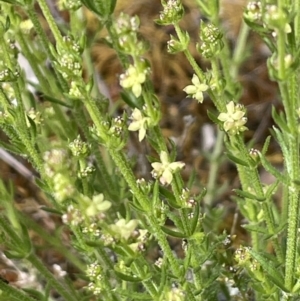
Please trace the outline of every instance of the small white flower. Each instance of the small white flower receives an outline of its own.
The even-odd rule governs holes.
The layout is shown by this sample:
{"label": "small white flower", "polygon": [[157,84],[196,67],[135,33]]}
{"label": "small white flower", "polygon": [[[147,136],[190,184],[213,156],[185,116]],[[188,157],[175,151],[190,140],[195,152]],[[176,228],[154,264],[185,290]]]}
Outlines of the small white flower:
{"label": "small white flower", "polygon": [[91,217],[95,216],[100,213],[103,212],[107,211],[111,206],[112,205],[110,201],[104,200],[104,195],[100,193],[100,194],[93,196],[92,200],[91,201],[88,197],[87,200],[85,197],[86,202],[88,205],[86,209],[85,208],[85,213],[86,215]]}
{"label": "small white flower", "polygon": [[131,116],[132,121],[128,128],[129,131],[139,131],[139,141],[142,141],[144,138],[146,134],[146,132],[147,126],[150,120],[150,118],[148,117],[144,117],[139,109],[135,108]]}
{"label": "small white flower", "polygon": [[203,92],[207,90],[208,88],[207,84],[201,83],[197,75],[194,74],[192,80],[192,84],[194,85],[189,85],[184,88],[183,91],[184,91],[190,96],[195,99],[197,99],[199,103],[202,103],[203,101]]}
{"label": "small white flower", "polygon": [[125,219],[119,219],[114,225],[110,225],[109,228],[114,232],[116,237],[126,239],[124,240],[128,240],[138,225],[138,220],[134,219],[131,220],[127,222]]}
{"label": "small white flower", "polygon": [[234,105],[236,104],[232,101],[226,105],[227,112],[225,113],[220,113],[218,117],[220,121],[224,122],[223,126],[225,131],[228,132],[233,135],[239,132],[243,132],[244,131],[248,129],[243,125],[245,125],[247,121],[247,117],[244,117],[245,113],[243,106],[239,105],[240,104]]}
{"label": "small white flower", "polygon": [[140,96],[142,91],[142,87],[141,85],[145,82],[146,78],[146,70],[145,70],[141,72],[134,66],[132,65],[131,64],[125,73],[120,75],[120,85],[124,88],[131,88],[132,91],[135,96],[138,97]]}
{"label": "small white flower", "polygon": [[161,162],[155,162],[151,164],[152,168],[153,166],[152,175],[155,178],[159,177],[160,181],[163,185],[171,183],[173,179],[173,175],[177,170],[182,169],[185,165],[185,163],[179,161],[170,163],[169,161],[168,154],[164,151],[163,150],[160,154],[160,158]]}

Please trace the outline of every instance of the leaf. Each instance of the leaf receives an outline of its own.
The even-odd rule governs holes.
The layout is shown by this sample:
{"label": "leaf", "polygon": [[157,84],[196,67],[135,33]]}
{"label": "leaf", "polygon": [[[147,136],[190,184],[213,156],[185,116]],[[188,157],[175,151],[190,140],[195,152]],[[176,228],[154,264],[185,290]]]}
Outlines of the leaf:
{"label": "leaf", "polygon": [[279,271],[277,264],[275,265],[273,260],[271,260],[261,253],[259,253],[253,250],[249,250],[249,252],[254,259],[258,261],[261,266],[266,273],[269,279],[277,286],[281,289],[286,292],[288,291],[284,286],[284,279],[280,272]]}
{"label": "leaf", "polygon": [[135,258],[137,255],[129,246],[125,245],[119,245],[121,244],[114,246],[114,250],[117,254],[127,257],[128,259],[131,258]]}
{"label": "leaf", "polygon": [[159,189],[161,195],[166,198],[166,199],[168,203],[171,207],[176,209],[180,209],[181,207],[176,201],[176,199],[172,192],[171,192],[167,189],[164,187],[160,186]]}
{"label": "leaf", "polygon": [[1,2],[4,2],[9,4],[22,6],[22,5],[19,1],[13,0],[1,0]]}
{"label": "leaf", "polygon": [[41,206],[40,209],[47,212],[61,216],[64,214],[60,211],[56,209],[44,206]]}
{"label": "leaf", "polygon": [[130,282],[140,282],[144,279],[141,279],[141,278],[126,274],[120,272],[116,270],[115,269],[115,274],[122,280]]}
{"label": "leaf", "polygon": [[247,225],[242,225],[242,227],[252,232],[255,232],[264,234],[268,234],[268,232],[267,228],[262,226],[251,224],[245,224]]}
{"label": "leaf", "polygon": [[161,226],[162,231],[168,235],[173,237],[182,238],[186,238],[189,237],[185,234],[177,231],[174,231],[167,227],[163,226]]}
{"label": "leaf", "polygon": [[244,167],[249,167],[249,166],[248,162],[245,161],[241,159],[236,157],[232,154],[227,151],[226,154],[229,159],[235,163],[239,165],[246,166]]}
{"label": "leaf", "polygon": [[275,107],[273,105],[272,108],[272,118],[273,118],[275,122],[278,126],[283,132],[290,133],[290,131],[287,125],[287,122],[282,112],[279,115],[276,111]]}
{"label": "leaf", "polygon": [[247,199],[251,199],[261,202],[265,201],[267,199],[264,197],[259,197],[255,195],[248,192],[237,189],[233,189],[234,192],[239,196],[243,197]]}
{"label": "leaf", "polygon": [[265,155],[269,147],[270,142],[271,138],[270,134],[266,139],[263,146],[262,151],[261,151],[263,155]]}
{"label": "leaf", "polygon": [[[153,297],[146,293],[140,293],[127,290],[118,289],[118,294],[123,297],[126,297],[126,300],[153,300]],[[125,300],[124,298],[123,300]]]}
{"label": "leaf", "polygon": [[265,194],[266,198],[266,199],[270,199],[273,194],[274,194],[277,189],[280,182],[278,181],[280,180],[276,180],[273,184],[269,185],[269,186]]}
{"label": "leaf", "polygon": [[147,211],[143,209],[135,198],[134,197],[134,201],[132,202],[127,203],[134,209],[139,212],[144,213],[148,212]]}
{"label": "leaf", "polygon": [[207,114],[210,119],[216,124],[220,124],[220,120],[218,119],[217,115],[212,112],[209,110],[207,110]]}
{"label": "leaf", "polygon": [[[48,95],[42,94],[42,96],[41,97],[50,102],[58,104],[64,106],[64,107],[73,108],[73,106],[68,104],[67,103],[63,101]],[[68,94],[67,96],[69,96]]]}
{"label": "leaf", "polygon": [[0,141],[0,146],[6,150],[17,155],[22,155],[26,154],[25,149],[23,145],[23,144],[13,141],[13,144],[9,144],[2,141]]}
{"label": "leaf", "polygon": [[47,183],[42,180],[38,178],[35,178],[35,183],[41,190],[50,194],[51,192],[52,194],[52,191],[48,185]]}
{"label": "leaf", "polygon": [[40,292],[36,290],[28,288],[23,288],[22,290],[27,293],[32,297],[33,297],[37,300],[44,300],[44,295]]}
{"label": "leaf", "polygon": [[21,223],[20,224],[22,233],[21,237],[22,241],[22,251],[28,255],[31,253],[32,249],[32,245],[30,237],[27,229],[25,225]]}
{"label": "leaf", "polygon": [[282,175],[277,169],[273,167],[265,157],[265,156],[260,153],[259,154],[261,161],[262,164],[265,169],[277,179],[285,185],[289,186],[289,179],[287,175]]}
{"label": "leaf", "polygon": [[143,103],[139,99],[134,96],[134,94],[128,91],[123,90],[123,91],[120,92],[121,97],[125,103],[129,105],[132,109],[137,108],[141,110],[143,105]]}
{"label": "leaf", "polygon": [[193,235],[197,227],[198,221],[199,221],[200,207],[200,202],[197,202],[196,206],[195,206],[192,219],[191,224],[191,234]]}

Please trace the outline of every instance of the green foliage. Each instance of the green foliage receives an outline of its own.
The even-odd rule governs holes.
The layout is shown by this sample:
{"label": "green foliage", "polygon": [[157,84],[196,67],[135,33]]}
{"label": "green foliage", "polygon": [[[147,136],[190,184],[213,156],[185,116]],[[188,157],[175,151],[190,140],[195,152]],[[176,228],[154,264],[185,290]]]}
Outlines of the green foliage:
{"label": "green foliage", "polygon": [[[199,23],[198,39],[194,48],[208,61],[207,70],[202,70],[192,55],[190,44],[194,41],[180,23],[185,15],[185,2],[180,0],[164,0],[159,18],[155,22],[160,26],[173,26],[177,35],[172,34],[166,48],[169,54],[182,53],[193,70],[191,84],[181,88],[201,106],[208,101],[215,107],[206,113],[218,130],[218,137],[211,153],[207,155],[210,167],[206,188],[201,186],[197,171],[183,178],[181,173],[186,164],[178,159],[180,152],[175,141],[165,138],[160,127],[163,112],[151,78],[151,65],[146,58],[150,47],[140,37],[140,21],[138,17],[115,12],[117,0],[104,0],[59,1],[58,9],[68,10],[70,22],[65,26],[55,21],[45,0],[36,0],[52,34],[41,23],[32,1],[7,1],[1,1],[0,31],[0,127],[7,140],[0,142],[1,148],[27,159],[36,175],[34,180],[35,188],[43,197],[43,205],[38,209],[56,224],[51,234],[29,215],[19,210],[14,198],[13,183],[0,182],[0,238],[6,260],[16,265],[25,264],[37,275],[38,286],[16,288],[0,277],[0,300],[55,300],[54,290],[64,301],[95,300],[153,300],[158,301],[205,300],[298,300],[300,288],[298,229],[300,173],[299,106],[299,86],[300,20],[299,1],[280,1],[276,4],[249,2],[244,11],[244,21],[233,51],[219,17],[220,1],[194,0],[195,7],[207,18]],[[249,28],[258,33],[271,51],[267,63],[270,78],[277,81],[282,105],[279,110],[272,108],[272,117],[275,123],[261,150],[251,149],[245,141],[247,130],[247,109],[240,103],[241,87],[239,83],[238,72],[243,62]],[[82,4],[98,18],[106,45],[114,49],[123,70],[119,78],[120,91],[118,104],[114,106],[99,86],[99,78],[91,57],[92,48],[100,39],[86,30]],[[229,229],[224,220],[226,209],[219,200],[222,190],[227,184],[219,185],[217,176],[223,163],[227,158],[236,166],[241,186],[233,190],[232,198],[246,223],[238,225],[239,219],[235,217]],[[54,248],[77,270],[72,277],[60,268],[57,275],[49,270],[48,263],[38,256],[43,248]],[[278,142],[284,160],[281,171],[268,160],[268,149],[272,138]],[[37,80],[27,79],[17,58],[21,53],[29,63]],[[237,247],[234,243],[236,226],[242,226],[250,239]],[[148,152],[143,155],[143,163],[138,158],[130,158],[130,151],[135,143]],[[262,167],[276,179],[270,184],[262,183],[259,175]],[[274,201],[274,194],[284,189],[280,207]],[[37,244],[31,232],[43,239],[44,246]],[[84,281],[79,290],[70,280]],[[146,171],[140,172],[144,163]],[[133,138],[138,132],[138,139]]]}

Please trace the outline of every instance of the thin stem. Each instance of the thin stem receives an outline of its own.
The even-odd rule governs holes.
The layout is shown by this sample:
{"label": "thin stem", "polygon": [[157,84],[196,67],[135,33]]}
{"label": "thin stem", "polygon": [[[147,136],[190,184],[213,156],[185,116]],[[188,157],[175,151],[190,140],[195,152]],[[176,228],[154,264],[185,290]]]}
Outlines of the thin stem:
{"label": "thin stem", "polygon": [[61,283],[61,282],[56,279],[49,271],[44,265],[34,254],[30,254],[26,259],[36,268],[47,281],[48,282],[50,282],[53,288],[67,301],[78,301]]}
{"label": "thin stem", "polygon": [[[50,49],[49,44],[50,46],[49,40],[44,31],[42,27],[34,10],[32,9],[28,9],[27,12],[34,26],[34,28],[38,35],[44,49],[47,55],[51,62],[55,61],[55,58]],[[68,90],[68,86],[65,80],[59,72],[58,72],[55,67],[54,70],[55,76],[57,80],[57,85],[60,90],[60,91],[67,92]]]}
{"label": "thin stem", "polygon": [[37,0],[38,3],[48,24],[55,39],[58,45],[63,45],[63,39],[60,31],[59,30],[53,17],[45,0]]}
{"label": "thin stem", "polygon": [[[16,288],[15,287],[4,282],[4,280],[0,279],[0,286],[1,296],[5,294],[9,299],[6,300],[12,300],[11,298],[14,298],[14,300],[23,301],[36,301],[36,299],[33,299],[24,293],[23,291]],[[0,298],[3,300],[5,300],[1,298],[3,297]]]}
{"label": "thin stem", "polygon": [[212,155],[210,159],[210,165],[209,176],[207,186],[207,193],[204,198],[204,202],[209,208],[212,204],[216,189],[216,180],[218,176],[219,165],[219,160],[223,150],[223,142],[225,134],[223,131],[218,130],[217,138],[216,141]]}

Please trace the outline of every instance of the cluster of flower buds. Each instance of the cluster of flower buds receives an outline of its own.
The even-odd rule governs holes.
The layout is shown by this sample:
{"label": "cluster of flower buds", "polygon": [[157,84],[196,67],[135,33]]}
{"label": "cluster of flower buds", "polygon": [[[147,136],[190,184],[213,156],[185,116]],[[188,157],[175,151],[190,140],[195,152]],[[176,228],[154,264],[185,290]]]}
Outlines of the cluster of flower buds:
{"label": "cluster of flower buds", "polygon": [[223,35],[217,27],[210,23],[209,24],[202,22],[200,28],[200,37],[201,43],[197,45],[197,49],[202,56],[208,59],[214,57],[220,53],[224,46],[224,44],[222,40]]}
{"label": "cluster of flower buds", "polygon": [[65,36],[63,39],[63,45],[57,45],[57,53],[54,53],[56,60],[54,63],[55,68],[61,73],[64,78],[69,79],[80,78],[82,75],[82,61],[81,54],[83,50],[83,46],[85,42],[84,36],[79,43],[75,41],[72,36]]}
{"label": "cluster of flower buds", "polygon": [[69,143],[69,148],[71,151],[74,157],[82,158],[86,158],[89,155],[90,151],[90,145],[86,142],[82,141],[82,140],[79,135],[73,142]]}
{"label": "cluster of flower buds", "polygon": [[181,20],[184,14],[184,9],[181,0],[169,0],[165,1],[162,1],[163,11],[160,12],[160,14],[159,18],[156,22],[161,25],[165,25],[176,24]]}
{"label": "cluster of flower buds", "polygon": [[146,50],[146,46],[144,42],[139,40],[138,36],[138,32],[140,23],[138,16],[130,16],[122,12],[117,20],[114,25],[115,30],[118,36],[119,49],[123,52],[134,57],[138,57],[144,54]]}
{"label": "cluster of flower buds", "polygon": [[87,267],[86,274],[88,278],[89,278],[91,282],[88,285],[88,289],[93,292],[94,295],[99,295],[101,292],[103,288],[102,287],[102,280],[103,278],[101,266],[97,263],[92,263]]}

